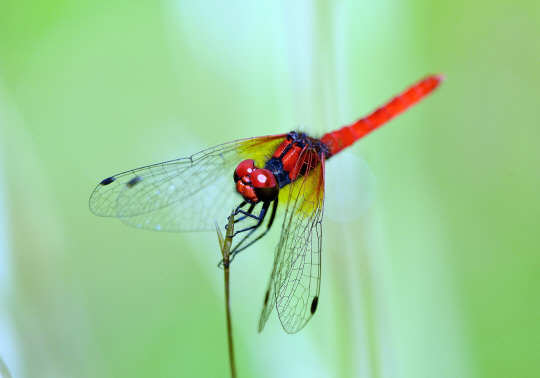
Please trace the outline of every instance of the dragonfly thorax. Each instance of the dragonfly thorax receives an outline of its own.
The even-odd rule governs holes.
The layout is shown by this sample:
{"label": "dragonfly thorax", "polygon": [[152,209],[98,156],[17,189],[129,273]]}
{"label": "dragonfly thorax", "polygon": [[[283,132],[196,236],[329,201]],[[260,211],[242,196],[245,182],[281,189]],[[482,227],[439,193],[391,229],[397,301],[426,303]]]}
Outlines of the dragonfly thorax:
{"label": "dragonfly thorax", "polygon": [[245,200],[251,203],[266,202],[271,202],[275,200],[279,193],[279,185],[274,175],[270,170],[257,168],[253,160],[248,159],[239,163],[234,173],[234,179],[236,183],[236,188],[239,194],[243,196]]}

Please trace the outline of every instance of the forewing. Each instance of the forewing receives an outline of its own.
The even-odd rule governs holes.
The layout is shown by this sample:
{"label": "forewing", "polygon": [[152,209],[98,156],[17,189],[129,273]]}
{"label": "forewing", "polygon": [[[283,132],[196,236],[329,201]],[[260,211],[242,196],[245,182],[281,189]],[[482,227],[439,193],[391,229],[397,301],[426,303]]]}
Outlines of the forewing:
{"label": "forewing", "polygon": [[239,162],[245,159],[252,159],[261,167],[286,135],[278,135],[246,139],[227,143],[204,150],[190,157],[173,160],[124,172],[104,180],[94,189],[89,202],[91,211],[96,215],[119,218],[128,225],[140,228],[169,231],[209,231],[214,229],[214,219],[225,219],[236,205],[242,200],[235,195],[235,185],[233,179],[234,170]]}
{"label": "forewing", "polygon": [[324,159],[314,168],[291,184],[289,188],[286,211],[279,244],[276,249],[274,264],[259,325],[259,331],[263,330],[265,324],[275,304],[283,329],[288,333],[294,333],[303,328],[313,315],[317,306],[320,288],[320,271],[322,232],[322,225],[324,198]]}

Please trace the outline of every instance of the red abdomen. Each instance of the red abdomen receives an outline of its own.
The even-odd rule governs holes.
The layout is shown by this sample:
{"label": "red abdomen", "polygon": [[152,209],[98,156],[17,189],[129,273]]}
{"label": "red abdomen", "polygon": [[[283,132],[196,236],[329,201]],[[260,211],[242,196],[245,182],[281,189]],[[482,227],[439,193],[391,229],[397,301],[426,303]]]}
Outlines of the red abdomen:
{"label": "red abdomen", "polygon": [[350,146],[359,139],[387,122],[407,109],[420,101],[436,89],[445,78],[441,75],[431,75],[418,82],[402,93],[393,98],[390,102],[374,111],[373,113],[357,121],[353,124],[342,128],[336,131],[326,134],[321,138],[321,142],[328,148],[328,153],[327,157],[334,155],[343,149]]}

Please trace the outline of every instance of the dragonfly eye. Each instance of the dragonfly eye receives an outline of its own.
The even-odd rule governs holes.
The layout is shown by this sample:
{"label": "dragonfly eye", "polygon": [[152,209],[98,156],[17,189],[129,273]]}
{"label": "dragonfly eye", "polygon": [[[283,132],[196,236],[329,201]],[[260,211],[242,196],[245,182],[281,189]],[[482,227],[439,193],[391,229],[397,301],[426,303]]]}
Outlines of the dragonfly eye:
{"label": "dragonfly eye", "polygon": [[250,178],[252,185],[259,200],[266,202],[270,202],[277,198],[279,191],[279,186],[277,181],[273,173],[267,169],[256,169],[251,172]]}
{"label": "dragonfly eye", "polygon": [[255,168],[254,161],[251,159],[246,159],[239,163],[234,172],[234,178],[235,182],[236,182],[245,176],[249,176]]}

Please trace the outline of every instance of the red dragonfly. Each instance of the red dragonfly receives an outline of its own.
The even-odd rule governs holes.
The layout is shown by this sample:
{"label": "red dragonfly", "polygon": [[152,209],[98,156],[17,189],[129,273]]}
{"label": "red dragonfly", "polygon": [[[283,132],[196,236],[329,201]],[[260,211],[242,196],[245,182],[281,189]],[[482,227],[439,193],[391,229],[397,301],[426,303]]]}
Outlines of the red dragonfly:
{"label": "red dragonfly", "polygon": [[118,218],[128,225],[140,228],[165,231],[214,231],[214,219],[225,219],[234,208],[236,236],[241,236],[231,250],[231,261],[240,252],[264,236],[270,229],[274,222],[279,204],[284,204],[284,220],[259,324],[261,332],[275,305],[284,330],[288,333],[295,333],[304,327],[314,314],[318,304],[320,290],[322,229],[325,161],[420,101],[436,89],[443,79],[443,75],[431,75],[418,82],[366,117],[318,139],[294,131],[284,134],[252,138],[230,142],[207,149],[188,157],[130,170],[105,179],[98,184],[89,200],[90,209],[95,215]]}

